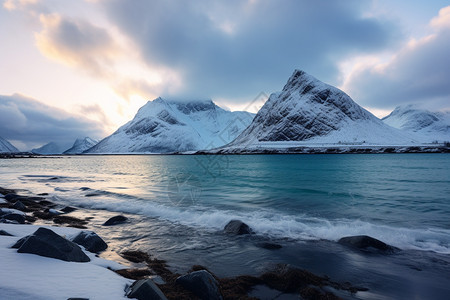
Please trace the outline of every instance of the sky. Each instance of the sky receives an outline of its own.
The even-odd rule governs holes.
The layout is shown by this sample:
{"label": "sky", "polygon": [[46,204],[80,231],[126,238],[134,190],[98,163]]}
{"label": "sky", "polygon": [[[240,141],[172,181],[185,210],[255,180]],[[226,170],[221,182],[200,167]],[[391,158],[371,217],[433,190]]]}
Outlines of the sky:
{"label": "sky", "polygon": [[160,96],[175,99],[211,99],[225,109],[257,111],[264,99],[261,95],[279,91],[295,69],[301,69],[323,81],[338,87],[348,94],[359,104],[381,118],[397,106],[411,104],[434,111],[450,109],[450,6],[448,1],[391,0],[278,0],[203,1],[133,0],[2,0],[0,12],[0,135],[24,151],[55,140],[69,145],[78,137],[103,138],[131,119],[143,104]]}

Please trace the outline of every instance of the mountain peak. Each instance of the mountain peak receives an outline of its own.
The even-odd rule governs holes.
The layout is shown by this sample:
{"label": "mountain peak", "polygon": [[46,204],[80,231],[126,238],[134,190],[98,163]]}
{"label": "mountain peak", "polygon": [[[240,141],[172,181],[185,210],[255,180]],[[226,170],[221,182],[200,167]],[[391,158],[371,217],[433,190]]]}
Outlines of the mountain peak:
{"label": "mountain peak", "polygon": [[189,151],[217,147],[228,143],[244,130],[253,118],[252,114],[245,112],[232,112],[226,111],[217,106],[212,100],[193,100],[189,101],[166,99],[159,97],[140,108],[138,112],[134,118],[111,135],[90,149],[85,153],[123,153],[136,152],[167,153],[179,151]]}
{"label": "mountain peak", "polygon": [[332,87],[324,83],[313,76],[309,74],[304,71],[296,69],[288,80],[286,84],[283,89],[283,91],[291,90],[293,89],[297,90],[301,92],[301,94],[305,94],[309,92],[314,89],[326,89]]}
{"label": "mountain peak", "polygon": [[[281,92],[273,93],[255,117],[252,123],[231,145],[241,146],[246,144],[259,145],[276,142],[288,142],[337,143],[364,143],[368,142],[377,143],[388,141],[395,138],[407,142],[396,130],[385,125],[377,118],[354,102],[346,93],[333,86],[326,84],[301,70],[295,70]],[[375,132],[379,133],[377,137]]]}
{"label": "mountain peak", "polygon": [[64,146],[52,141],[38,148],[35,148],[31,150],[32,153],[39,154],[47,155],[60,154],[64,151]]}
{"label": "mountain peak", "polygon": [[72,147],[63,152],[65,154],[80,154],[94,146],[99,142],[89,137],[80,137],[75,140],[75,141],[72,146]]}

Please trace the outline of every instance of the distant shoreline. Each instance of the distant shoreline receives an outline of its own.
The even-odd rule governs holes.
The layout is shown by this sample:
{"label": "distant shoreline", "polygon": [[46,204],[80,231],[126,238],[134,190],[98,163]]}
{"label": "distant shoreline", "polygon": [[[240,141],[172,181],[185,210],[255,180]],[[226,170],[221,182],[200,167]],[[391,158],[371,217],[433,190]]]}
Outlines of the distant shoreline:
{"label": "distant shoreline", "polygon": [[77,156],[129,156],[138,155],[142,156],[153,155],[157,156],[178,155],[256,155],[279,154],[277,155],[287,154],[291,155],[296,154],[398,154],[421,153],[450,153],[450,145],[422,146],[365,146],[361,145],[355,146],[342,146],[341,145],[326,147],[311,147],[307,146],[303,147],[287,147],[283,149],[278,148],[252,148],[246,149],[234,148],[227,148],[184,152],[162,153],[102,153],[68,154],[36,154],[27,152],[15,153],[0,153],[0,159],[35,158],[55,158]]}

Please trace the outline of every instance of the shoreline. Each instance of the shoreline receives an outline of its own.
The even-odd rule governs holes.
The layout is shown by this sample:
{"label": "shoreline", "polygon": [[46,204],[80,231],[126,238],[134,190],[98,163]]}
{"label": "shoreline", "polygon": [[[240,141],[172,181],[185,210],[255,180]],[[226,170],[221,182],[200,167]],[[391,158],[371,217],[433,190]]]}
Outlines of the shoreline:
{"label": "shoreline", "polygon": [[[243,275],[225,278],[219,278],[210,271],[206,271],[217,280],[219,292],[224,299],[256,299],[267,294],[280,295],[287,297],[297,297],[301,294],[304,299],[328,299],[351,298],[359,291],[367,291],[366,287],[355,287],[348,283],[336,283],[326,276],[318,276],[305,270],[279,264],[271,270],[267,270],[259,276],[251,276]],[[110,253],[108,259],[112,259],[117,263],[127,263],[128,267],[116,273],[128,279],[137,280],[145,278],[152,278],[168,299],[195,299],[195,294],[188,288],[182,286],[176,281],[179,277],[203,270],[208,270],[208,266],[193,265],[187,274],[180,274],[171,270],[166,262],[150,255],[140,249],[132,249],[116,253]],[[86,209],[73,207],[65,207],[48,200],[45,194],[26,196],[19,195],[16,190],[0,189],[0,193],[7,196],[7,200],[0,204],[0,208],[14,209],[19,206],[16,202],[20,201],[25,206],[21,209],[26,213],[24,222],[25,224],[16,226],[27,226],[26,224],[40,224],[44,226],[74,227],[81,230],[86,229],[91,230],[90,222],[93,216],[88,214]],[[60,214],[54,214],[53,210],[65,212]],[[108,242],[108,235],[102,237]],[[75,216],[80,215],[84,216],[84,219]],[[117,228],[118,224],[110,228]]]}
{"label": "shoreline", "polygon": [[450,145],[445,144],[411,145],[397,145],[393,146],[385,145],[351,145],[337,144],[326,146],[291,146],[282,148],[268,147],[242,148],[219,148],[207,150],[197,150],[182,152],[158,153],[147,153],[143,152],[131,153],[90,153],[68,154],[37,154],[29,152],[11,153],[0,153],[0,159],[37,158],[53,158],[77,156],[143,156],[150,155],[154,156],[177,155],[258,155],[287,154],[291,155],[300,154],[304,155],[311,154],[390,154],[433,153],[450,153]]}

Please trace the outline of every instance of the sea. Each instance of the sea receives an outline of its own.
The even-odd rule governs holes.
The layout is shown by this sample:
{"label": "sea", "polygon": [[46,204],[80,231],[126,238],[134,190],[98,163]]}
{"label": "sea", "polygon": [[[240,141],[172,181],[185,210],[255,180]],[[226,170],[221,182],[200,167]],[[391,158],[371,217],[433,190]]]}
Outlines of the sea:
{"label": "sea", "polygon": [[[450,154],[327,154],[293,155],[95,155],[8,159],[0,159],[0,186],[20,190],[26,194],[48,193],[48,198],[62,206],[69,205],[82,208],[85,215],[89,213],[91,227],[110,244],[109,252],[102,255],[110,258],[116,253],[128,249],[139,249],[167,262],[174,271],[184,273],[193,265],[204,265],[218,276],[257,275],[280,263],[302,268],[337,282],[347,282],[369,290],[340,296],[350,299],[448,299],[450,292]],[[354,235],[368,235],[400,249],[392,254],[361,251],[336,243],[340,238]],[[241,220],[250,226],[255,233],[251,235],[235,236],[223,233],[224,226],[232,219]],[[106,229],[101,225],[108,217],[122,213],[130,218],[130,222]],[[279,244],[281,249],[265,249],[264,243]]]}

